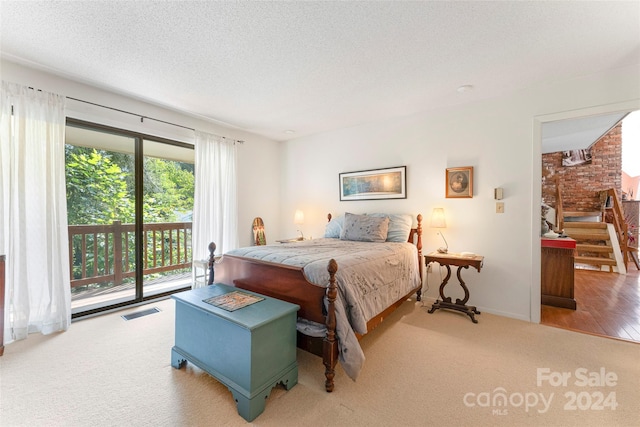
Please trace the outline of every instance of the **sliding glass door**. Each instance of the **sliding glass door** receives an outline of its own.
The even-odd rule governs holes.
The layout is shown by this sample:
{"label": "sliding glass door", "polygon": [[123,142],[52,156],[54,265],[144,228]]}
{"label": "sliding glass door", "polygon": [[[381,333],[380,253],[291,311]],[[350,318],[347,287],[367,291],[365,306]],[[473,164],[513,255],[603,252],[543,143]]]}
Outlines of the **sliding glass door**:
{"label": "sliding glass door", "polygon": [[71,270],[72,312],[74,317],[134,303],[191,286],[191,213],[193,205],[194,175],[194,152],[192,146],[181,143],[73,120],[69,120],[66,131],[66,170]]}
{"label": "sliding glass door", "polygon": [[143,194],[143,259],[144,263],[143,276],[143,296],[148,297],[191,285],[191,231],[194,188],[194,149],[170,145],[145,139],[143,143]]}
{"label": "sliding glass door", "polygon": [[135,174],[135,154],[137,142],[135,137],[99,130],[67,125],[65,146],[67,200],[71,269],[72,313],[89,311],[112,305],[135,301],[136,251],[135,217],[136,195],[134,190]]}

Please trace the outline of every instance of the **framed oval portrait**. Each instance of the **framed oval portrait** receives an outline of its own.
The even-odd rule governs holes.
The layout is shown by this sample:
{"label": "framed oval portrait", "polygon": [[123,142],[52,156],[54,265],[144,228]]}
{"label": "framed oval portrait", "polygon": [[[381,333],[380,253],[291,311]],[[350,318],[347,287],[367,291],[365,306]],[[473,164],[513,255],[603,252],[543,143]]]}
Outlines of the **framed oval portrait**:
{"label": "framed oval portrait", "polygon": [[470,166],[466,167],[446,168],[446,183],[445,192],[446,198],[473,198],[473,167]]}

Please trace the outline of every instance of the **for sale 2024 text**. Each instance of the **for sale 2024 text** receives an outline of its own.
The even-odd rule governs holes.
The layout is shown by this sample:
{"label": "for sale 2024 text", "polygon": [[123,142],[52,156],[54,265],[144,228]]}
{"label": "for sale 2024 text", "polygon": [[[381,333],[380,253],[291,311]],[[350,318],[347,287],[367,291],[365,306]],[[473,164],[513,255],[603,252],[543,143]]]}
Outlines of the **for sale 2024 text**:
{"label": "for sale 2024 text", "polygon": [[[564,410],[615,410],[618,405],[615,391],[606,390],[606,388],[612,388],[617,385],[618,377],[615,372],[607,371],[603,366],[597,371],[591,371],[586,368],[579,368],[574,371],[553,371],[549,368],[537,368],[537,386],[540,387],[547,384],[553,387],[581,387],[580,391],[571,390],[564,393],[565,401]],[[604,392],[601,388],[605,388]]]}

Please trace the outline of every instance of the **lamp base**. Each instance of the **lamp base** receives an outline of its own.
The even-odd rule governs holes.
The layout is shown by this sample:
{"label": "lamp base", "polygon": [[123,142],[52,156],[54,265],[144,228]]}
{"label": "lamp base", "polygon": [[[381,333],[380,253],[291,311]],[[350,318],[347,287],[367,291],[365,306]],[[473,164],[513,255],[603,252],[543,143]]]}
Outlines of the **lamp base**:
{"label": "lamp base", "polygon": [[448,253],[448,249],[444,247],[441,247],[437,249],[437,252],[440,253],[444,254]]}

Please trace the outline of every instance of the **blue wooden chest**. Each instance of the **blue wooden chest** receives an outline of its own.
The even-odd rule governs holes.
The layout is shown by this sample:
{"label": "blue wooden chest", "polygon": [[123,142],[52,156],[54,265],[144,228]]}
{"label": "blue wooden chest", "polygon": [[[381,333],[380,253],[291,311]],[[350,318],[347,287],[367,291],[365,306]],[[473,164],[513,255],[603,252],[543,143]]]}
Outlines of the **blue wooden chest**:
{"label": "blue wooden chest", "polygon": [[[172,295],[176,303],[175,312],[175,344],[171,353],[171,365],[178,370],[187,360],[207,372],[229,388],[236,402],[239,414],[247,421],[253,421],[265,409],[265,401],[274,386],[281,382],[287,390],[297,384],[298,372],[296,357],[296,314],[300,306],[222,284],[208,286]],[[204,301],[223,295],[229,297],[236,294],[226,295],[235,292],[240,292],[246,295],[257,296],[264,299],[232,312]]]}

